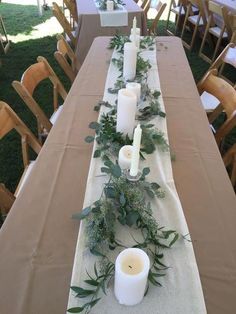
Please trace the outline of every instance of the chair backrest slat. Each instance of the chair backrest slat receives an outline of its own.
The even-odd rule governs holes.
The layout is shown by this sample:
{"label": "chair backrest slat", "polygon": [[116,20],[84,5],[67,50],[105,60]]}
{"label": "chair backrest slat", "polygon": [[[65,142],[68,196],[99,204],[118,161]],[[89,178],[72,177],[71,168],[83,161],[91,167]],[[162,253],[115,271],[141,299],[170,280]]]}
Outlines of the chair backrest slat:
{"label": "chair backrest slat", "polygon": [[216,3],[217,2],[209,1],[209,7],[208,7],[210,12],[217,14],[222,17],[223,17],[223,6]]}

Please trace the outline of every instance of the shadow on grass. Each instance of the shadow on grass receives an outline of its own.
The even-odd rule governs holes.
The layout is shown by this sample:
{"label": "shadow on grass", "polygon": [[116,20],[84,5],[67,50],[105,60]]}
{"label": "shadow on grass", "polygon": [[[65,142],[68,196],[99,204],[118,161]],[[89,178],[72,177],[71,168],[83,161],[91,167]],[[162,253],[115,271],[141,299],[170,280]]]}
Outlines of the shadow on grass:
{"label": "shadow on grass", "polygon": [[5,3],[0,3],[0,13],[3,19],[8,35],[15,36],[18,34],[22,34],[29,35],[34,28],[34,27],[44,22],[49,19],[52,15],[51,10],[45,11],[41,18],[38,14],[38,7],[33,5],[24,5]]}

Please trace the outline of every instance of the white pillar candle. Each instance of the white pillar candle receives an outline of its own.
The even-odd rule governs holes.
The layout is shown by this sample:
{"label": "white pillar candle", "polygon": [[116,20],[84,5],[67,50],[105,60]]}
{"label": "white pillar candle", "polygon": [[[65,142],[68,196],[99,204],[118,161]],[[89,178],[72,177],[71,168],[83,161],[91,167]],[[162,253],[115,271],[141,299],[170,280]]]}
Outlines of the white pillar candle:
{"label": "white pillar candle", "polygon": [[140,124],[139,123],[135,129],[134,133],[133,146],[133,150],[131,162],[130,175],[134,177],[138,174],[139,166],[139,155],[141,140],[142,134],[142,130],[140,126]]}
{"label": "white pillar candle", "polygon": [[118,163],[121,169],[130,169],[133,147],[132,145],[125,145],[120,149],[118,159]]}
{"label": "white pillar candle", "polygon": [[111,0],[107,0],[106,5],[107,11],[113,11],[114,9],[114,2]]}
{"label": "white pillar candle", "polygon": [[137,48],[135,44],[131,42],[132,43],[128,42],[124,44],[124,52],[123,71],[123,77],[127,80],[132,80],[135,78],[136,74],[137,53]]}
{"label": "white pillar candle", "polygon": [[130,37],[131,42],[133,42],[139,51],[140,45],[140,36],[136,34],[131,34]]}
{"label": "white pillar candle", "polygon": [[117,114],[117,120],[116,131],[119,132],[123,133],[125,135],[129,134],[128,135],[131,139],[133,136],[133,132],[135,121],[136,108],[137,104],[137,99],[136,95],[132,92],[126,89],[120,89],[118,93]]}
{"label": "white pillar candle", "polygon": [[[136,28],[136,35],[141,36],[141,32],[140,28]],[[131,29],[131,35],[135,34],[134,33],[134,29],[132,27]]]}
{"label": "white pillar candle", "polygon": [[140,100],[141,94],[141,84],[139,83],[134,82],[130,82],[126,84],[126,88],[131,91],[135,93],[137,98],[137,102],[141,101]]}
{"label": "white pillar candle", "polygon": [[121,252],[118,256],[115,263],[115,278],[114,289],[115,295],[120,304],[128,305],[129,306],[135,305],[141,302],[144,296],[145,291],[147,282],[148,275],[150,267],[150,262],[149,258],[146,253],[142,250],[137,248],[129,248]]}

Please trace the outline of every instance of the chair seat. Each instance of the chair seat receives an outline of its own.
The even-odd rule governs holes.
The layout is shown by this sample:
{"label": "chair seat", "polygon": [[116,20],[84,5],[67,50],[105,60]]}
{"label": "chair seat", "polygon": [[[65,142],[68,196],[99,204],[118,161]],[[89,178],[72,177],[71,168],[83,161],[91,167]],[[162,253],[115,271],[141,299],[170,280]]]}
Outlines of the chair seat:
{"label": "chair seat", "polygon": [[182,5],[182,7],[178,6],[174,7],[170,10],[177,15],[185,15],[185,11],[183,7]]}
{"label": "chair seat", "polygon": [[[67,34],[65,34],[66,41],[69,43],[71,42],[71,40]],[[75,39],[77,35],[77,31],[75,30],[71,32],[74,38],[75,36]]]}
{"label": "chair seat", "polygon": [[50,119],[50,121],[52,124],[53,125],[54,125],[58,118],[62,110],[63,106],[62,104],[61,106],[59,106],[57,110],[53,113]]}
{"label": "chair seat", "polygon": [[[173,7],[171,10],[172,12],[178,15],[181,14],[181,15],[185,15],[185,11],[183,5],[182,7],[180,6],[175,6],[177,7]],[[194,6],[192,6],[192,9],[193,13],[196,13],[200,10]]]}
{"label": "chair seat", "polygon": [[[195,25],[197,24],[197,21],[199,17],[199,15],[192,15],[194,16],[189,16],[188,20],[190,20],[188,21]],[[204,25],[203,20],[201,17],[198,24],[200,26]]]}
{"label": "chair seat", "polygon": [[224,62],[229,64],[235,67],[236,69],[236,47],[233,48],[229,47],[229,48],[223,60],[224,60]]}
{"label": "chair seat", "polygon": [[209,112],[214,110],[220,103],[220,101],[215,97],[211,94],[204,91],[202,95],[201,96],[201,101],[203,106],[205,110],[205,111]]}
{"label": "chair seat", "polygon": [[28,178],[29,177],[32,170],[34,166],[35,162],[35,160],[33,161],[31,161],[29,165],[26,167],[22,176],[15,192],[15,197],[17,198],[20,193],[20,192],[22,189]]}
{"label": "chair seat", "polygon": [[[220,27],[216,26],[215,27],[211,27],[209,30],[209,34],[210,33],[218,38],[220,37],[220,34],[222,30]],[[229,37],[228,36],[227,32],[224,32],[222,37],[225,38]]]}

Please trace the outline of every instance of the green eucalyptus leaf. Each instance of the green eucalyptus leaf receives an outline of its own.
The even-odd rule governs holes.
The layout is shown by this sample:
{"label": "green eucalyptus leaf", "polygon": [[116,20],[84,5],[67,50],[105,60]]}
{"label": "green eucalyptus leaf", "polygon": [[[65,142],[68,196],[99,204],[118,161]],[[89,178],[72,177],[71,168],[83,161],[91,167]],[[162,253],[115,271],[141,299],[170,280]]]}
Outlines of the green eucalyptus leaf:
{"label": "green eucalyptus leaf", "polygon": [[146,176],[147,175],[150,173],[150,168],[149,167],[145,167],[144,169],[143,167],[142,175]]}
{"label": "green eucalyptus leaf", "polygon": [[71,308],[67,310],[67,312],[72,313],[81,313],[84,309],[84,307],[73,307],[75,308]]}
{"label": "green eucalyptus leaf", "polygon": [[119,200],[121,205],[124,206],[126,202],[126,199],[124,193],[121,193],[120,196]]}
{"label": "green eucalyptus leaf", "polygon": [[94,151],[94,153],[93,157],[96,158],[100,157],[101,155],[101,151],[102,150],[98,149]]}
{"label": "green eucalyptus leaf", "polygon": [[111,170],[109,168],[105,167],[101,167],[101,172],[103,173],[107,173],[107,174],[111,173]]}
{"label": "green eucalyptus leaf", "polygon": [[92,136],[88,136],[85,138],[85,142],[90,143],[92,143],[94,141],[94,137]]}
{"label": "green eucalyptus leaf", "polygon": [[92,211],[92,207],[90,206],[85,208],[78,214],[77,218],[78,216],[78,219],[82,219],[81,220],[88,216],[91,212]]}
{"label": "green eucalyptus leaf", "polygon": [[115,178],[119,178],[122,174],[122,172],[120,167],[117,163],[115,166],[114,164],[111,168],[111,173]]}
{"label": "green eucalyptus leaf", "polygon": [[90,302],[86,303],[86,305],[89,305],[91,309],[93,307],[94,307],[101,298],[98,298]]}
{"label": "green eucalyptus leaf", "polygon": [[179,237],[178,233],[176,233],[172,241],[170,242],[169,247],[173,246],[173,244],[177,241]]}
{"label": "green eucalyptus leaf", "polygon": [[92,122],[89,124],[89,128],[96,130],[100,128],[100,124],[97,122]]}
{"label": "green eucalyptus leaf", "polygon": [[130,211],[126,217],[126,224],[129,226],[131,226],[137,223],[137,221],[140,217],[140,214],[136,211],[131,211],[131,213]]}
{"label": "green eucalyptus leaf", "polygon": [[95,280],[89,279],[88,280],[84,280],[84,282],[92,286],[98,286],[99,284],[100,283]]}
{"label": "green eucalyptus leaf", "polygon": [[154,190],[158,190],[160,187],[160,185],[155,182],[152,182],[151,184],[151,188]]}

